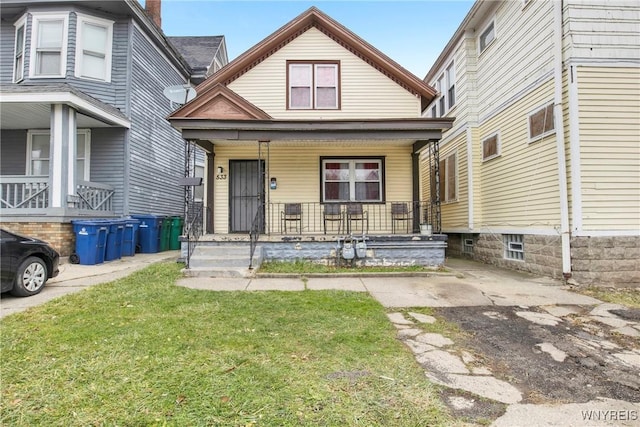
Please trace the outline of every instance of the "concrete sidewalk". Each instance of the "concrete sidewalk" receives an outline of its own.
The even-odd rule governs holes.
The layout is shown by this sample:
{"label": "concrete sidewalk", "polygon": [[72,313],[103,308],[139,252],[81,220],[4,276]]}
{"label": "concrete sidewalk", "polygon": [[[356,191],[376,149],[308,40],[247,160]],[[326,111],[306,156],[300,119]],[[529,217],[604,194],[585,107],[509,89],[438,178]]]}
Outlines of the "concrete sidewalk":
{"label": "concrete sidewalk", "polygon": [[132,257],[127,257],[94,265],[70,264],[66,258],[61,260],[59,276],[49,280],[43,289],[39,294],[29,297],[14,297],[7,293],[3,294],[0,300],[0,318],[13,313],[19,312],[44,303],[58,297],[77,292],[94,285],[105,283],[125,277],[156,262],[171,260],[177,261],[181,251],[175,250],[149,254],[137,254]]}

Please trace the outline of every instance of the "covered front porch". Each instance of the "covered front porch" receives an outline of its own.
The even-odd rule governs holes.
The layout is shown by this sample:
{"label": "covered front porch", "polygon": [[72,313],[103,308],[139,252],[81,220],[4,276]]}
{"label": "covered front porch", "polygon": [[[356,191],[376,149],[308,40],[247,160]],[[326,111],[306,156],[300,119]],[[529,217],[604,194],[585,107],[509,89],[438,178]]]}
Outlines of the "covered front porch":
{"label": "covered front porch", "polygon": [[66,84],[61,84],[35,86],[9,85],[2,88],[1,120],[0,209],[3,227],[49,241],[64,255],[71,253],[74,240],[70,222],[73,218],[107,217],[116,216],[122,207],[122,186],[118,184],[124,175],[124,160],[122,156],[126,134],[131,123],[120,111],[89,96]]}

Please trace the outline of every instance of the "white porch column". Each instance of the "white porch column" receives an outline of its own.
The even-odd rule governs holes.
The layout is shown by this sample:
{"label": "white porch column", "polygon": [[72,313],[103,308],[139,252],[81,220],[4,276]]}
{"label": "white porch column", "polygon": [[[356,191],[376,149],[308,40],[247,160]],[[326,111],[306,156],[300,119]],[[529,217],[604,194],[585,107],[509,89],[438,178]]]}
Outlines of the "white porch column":
{"label": "white porch column", "polygon": [[50,207],[55,208],[62,208],[67,207],[68,199],[68,195],[75,195],[76,155],[76,111],[66,105],[58,104],[52,105],[50,133],[50,163],[49,167],[50,187]]}

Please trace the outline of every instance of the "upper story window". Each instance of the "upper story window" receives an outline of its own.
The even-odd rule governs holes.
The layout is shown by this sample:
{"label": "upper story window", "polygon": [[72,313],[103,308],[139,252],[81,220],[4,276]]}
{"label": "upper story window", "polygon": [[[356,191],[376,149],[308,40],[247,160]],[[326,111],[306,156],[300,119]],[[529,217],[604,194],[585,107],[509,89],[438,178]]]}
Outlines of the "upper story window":
{"label": "upper story window", "polygon": [[497,132],[487,137],[482,140],[482,160],[486,161],[496,157],[500,156],[500,146],[499,135]]}
{"label": "upper story window", "polygon": [[378,202],[383,201],[383,159],[379,158],[363,159],[365,158],[339,159],[326,159],[321,160],[322,176],[322,202]]}
{"label": "upper story window", "polygon": [[447,68],[446,73],[447,84],[448,90],[447,88],[448,109],[452,109],[455,104],[455,69],[453,61]]}
{"label": "upper story window", "polygon": [[77,37],[75,74],[77,77],[93,79],[103,81],[110,81],[111,75],[111,51],[113,32],[113,22],[101,19],[78,14]]}
{"label": "upper story window", "polygon": [[17,82],[21,81],[24,77],[24,63],[25,41],[25,35],[26,19],[22,17],[15,25],[16,28],[15,33],[14,60],[14,68],[13,81]]}
{"label": "upper story window", "polygon": [[555,129],[553,103],[550,103],[536,110],[528,116],[529,138],[530,142],[537,140],[552,133]]}
{"label": "upper story window", "polygon": [[64,14],[34,13],[32,24],[30,77],[64,77],[66,64],[68,18],[68,14]]}
{"label": "upper story window", "polygon": [[287,105],[289,109],[339,109],[340,105],[339,99],[339,62],[301,62],[287,61]]}
{"label": "upper story window", "polygon": [[479,50],[481,54],[494,40],[495,38],[495,24],[493,20],[484,30],[481,34],[479,38]]}

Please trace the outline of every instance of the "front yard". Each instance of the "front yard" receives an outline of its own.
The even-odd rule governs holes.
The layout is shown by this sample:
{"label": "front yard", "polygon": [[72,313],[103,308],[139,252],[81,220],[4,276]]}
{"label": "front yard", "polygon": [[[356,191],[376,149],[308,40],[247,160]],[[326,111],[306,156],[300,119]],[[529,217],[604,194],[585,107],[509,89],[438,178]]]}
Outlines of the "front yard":
{"label": "front yard", "polygon": [[382,307],[368,294],[328,291],[238,293],[198,291],[174,286],[181,266],[173,263],[156,264],[127,278],[71,295],[1,320],[2,364],[1,368],[2,408],[0,424],[16,426],[51,425],[170,425],[281,426],[317,425],[334,426],[426,426],[450,425],[454,422],[438,399],[436,389],[427,380],[410,351],[401,344]]}

